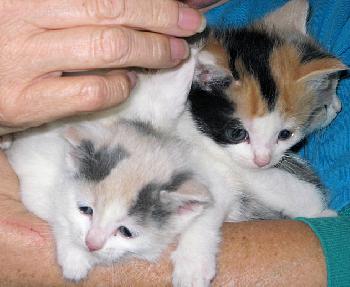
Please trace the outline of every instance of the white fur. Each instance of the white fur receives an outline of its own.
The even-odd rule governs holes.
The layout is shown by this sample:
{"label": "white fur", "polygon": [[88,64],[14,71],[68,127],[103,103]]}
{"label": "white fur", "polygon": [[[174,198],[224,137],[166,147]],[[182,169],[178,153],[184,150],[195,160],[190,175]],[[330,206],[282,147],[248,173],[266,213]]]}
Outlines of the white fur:
{"label": "white fur", "polygon": [[[259,168],[256,163],[255,160],[265,161],[264,169],[270,167],[278,163],[284,153],[287,150],[301,140],[303,136],[298,129],[294,128],[295,124],[291,121],[287,122],[281,118],[281,115],[277,112],[273,112],[268,115],[250,120],[242,119],[242,123],[249,133],[249,140],[235,145],[230,145],[226,148],[231,155],[231,159],[239,165],[251,168]],[[279,132],[283,130],[284,129],[293,131],[293,135],[289,140],[279,141],[278,138]]]}
{"label": "white fur", "polygon": [[[88,271],[97,263],[111,263],[123,257],[127,252],[148,260],[155,260],[161,252],[187,224],[202,212],[203,208],[199,205],[194,206],[190,211],[181,213],[170,225],[168,230],[164,230],[166,237],[150,227],[146,230],[136,222],[127,222],[128,226],[132,227],[134,231],[143,235],[131,240],[119,237],[111,236],[114,224],[124,225],[127,217],[123,203],[117,199],[104,207],[103,213],[99,213],[99,220],[92,221],[77,208],[78,202],[93,206],[97,201],[89,195],[89,186],[82,187],[74,177],[72,170],[74,163],[69,157],[71,145],[64,137],[67,127],[83,127],[86,133],[95,141],[108,144],[111,140],[111,132],[108,126],[112,126],[116,119],[139,119],[146,122],[150,122],[159,129],[171,129],[175,120],[183,110],[193,77],[195,61],[192,57],[187,63],[173,70],[159,72],[152,75],[140,75],[139,82],[129,101],[121,106],[97,115],[90,116],[84,121],[79,118],[74,120],[66,120],[18,134],[10,149],[6,151],[9,161],[19,177],[22,200],[26,207],[36,215],[46,220],[52,225],[57,247],[57,258],[65,278],[77,281],[87,276]],[[149,162],[148,171],[156,174],[160,177],[166,175],[167,166],[186,166],[184,149],[176,148],[176,142],[173,149],[169,147],[169,157],[159,160],[159,153],[162,148],[151,144],[143,144],[133,139],[132,135],[125,133],[124,140],[130,141],[130,145],[134,145],[136,149],[143,151],[137,158],[142,163]],[[85,240],[103,240],[104,247],[98,252],[88,252]],[[171,199],[180,202],[185,195]],[[146,179],[141,178],[134,179],[142,182]],[[154,164],[158,164],[160,168],[156,168]],[[116,188],[116,184],[111,187]]]}

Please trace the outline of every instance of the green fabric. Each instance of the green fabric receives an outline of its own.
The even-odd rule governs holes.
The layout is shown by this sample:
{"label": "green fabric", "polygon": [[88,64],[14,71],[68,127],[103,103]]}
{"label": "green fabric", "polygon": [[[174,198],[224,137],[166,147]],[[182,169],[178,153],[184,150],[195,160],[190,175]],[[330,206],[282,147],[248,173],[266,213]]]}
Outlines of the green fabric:
{"label": "green fabric", "polygon": [[350,237],[350,206],[348,206],[340,212],[340,216],[327,218],[297,218],[295,219],[306,223],[312,229],[319,239],[323,250],[326,261],[328,282],[329,287],[350,287],[350,243],[349,245]]}

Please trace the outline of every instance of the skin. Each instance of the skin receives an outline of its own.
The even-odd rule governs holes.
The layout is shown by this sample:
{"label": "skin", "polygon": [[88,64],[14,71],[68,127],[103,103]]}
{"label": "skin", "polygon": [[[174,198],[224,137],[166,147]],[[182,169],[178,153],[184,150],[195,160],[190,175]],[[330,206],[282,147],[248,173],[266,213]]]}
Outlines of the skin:
{"label": "skin", "polygon": [[[81,76],[73,78],[60,78],[61,72],[109,67],[118,68],[133,65],[149,67],[171,67],[187,56],[187,46],[180,40],[172,57],[170,37],[163,34],[179,36],[191,35],[200,25],[200,18],[196,11],[187,22],[191,29],[180,29],[173,19],[179,19],[179,7],[174,1],[160,0],[147,0],[158,5],[146,5],[140,10],[133,0],[124,2],[135,6],[134,15],[142,15],[142,26],[135,17],[99,18],[106,10],[100,9],[101,14],[88,14],[81,10],[83,0],[63,1],[59,0],[37,1],[4,0],[0,5],[0,39],[2,64],[0,68],[1,77],[0,112],[0,134],[10,131],[3,126],[24,128],[66,116],[101,109],[118,103],[127,97],[135,79],[132,75],[117,71],[105,76]],[[143,261],[132,260],[109,267],[96,267],[87,280],[76,285],[63,281],[60,271],[55,259],[54,241],[48,225],[25,210],[20,201],[18,179],[8,163],[4,154],[0,152],[0,255],[0,281],[2,286],[36,286],[171,286],[171,264],[169,255],[174,246],[165,252],[159,262],[151,264]],[[326,286],[326,272],[323,254],[318,240],[309,228],[302,223],[291,221],[263,221],[265,222],[226,223],[223,228],[223,238],[218,259],[218,274],[212,286],[307,286]],[[129,42],[121,41],[117,44],[127,48],[129,54],[119,55],[110,46],[113,38],[122,30]],[[103,49],[91,50],[91,37],[101,34],[101,30],[108,32],[109,39]],[[202,0],[185,1],[193,7],[208,9],[227,1]],[[143,18],[149,15],[158,15],[161,7],[169,17]],[[159,33],[138,32],[138,29],[154,31]],[[150,6],[158,10],[149,12]],[[138,46],[147,47],[138,51]],[[185,10],[190,14],[194,10]],[[113,1],[103,3],[117,3]]]}
{"label": "skin", "polygon": [[190,36],[204,28],[204,19],[198,11],[172,0],[112,0],[108,1],[92,0],[74,0],[70,1],[52,0],[29,1],[15,0],[2,0],[0,6],[0,76],[0,127],[20,127],[21,128],[33,126],[67,116],[99,110],[118,104],[127,97],[136,80],[135,74],[121,71],[104,75],[82,75],[74,77],[61,77],[62,72],[88,70],[103,68],[124,68],[132,66],[151,68],[167,68],[175,66],[188,56],[189,50],[185,41],[176,37]]}

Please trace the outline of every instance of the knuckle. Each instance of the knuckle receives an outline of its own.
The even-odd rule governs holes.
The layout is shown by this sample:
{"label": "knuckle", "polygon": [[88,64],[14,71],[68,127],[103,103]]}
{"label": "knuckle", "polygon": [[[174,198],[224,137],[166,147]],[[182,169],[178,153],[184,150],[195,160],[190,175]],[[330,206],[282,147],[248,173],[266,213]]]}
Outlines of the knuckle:
{"label": "knuckle", "polygon": [[152,54],[155,60],[159,62],[160,63],[164,62],[165,63],[171,62],[171,54],[169,40],[163,37],[161,37],[155,36],[150,42]]}
{"label": "knuckle", "polygon": [[94,41],[93,48],[93,52],[94,56],[103,62],[109,64],[114,64],[119,66],[123,66],[127,61],[130,55],[131,51],[131,41],[130,36],[126,29],[105,29],[99,32]]}
{"label": "knuckle", "polygon": [[88,15],[93,18],[99,21],[101,20],[116,19],[122,18],[125,16],[126,12],[126,0],[85,0],[84,6]]}
{"label": "knuckle", "polygon": [[96,77],[84,83],[78,96],[78,100],[81,104],[82,111],[91,111],[100,109],[104,107],[106,103],[108,95],[108,88],[106,80],[102,77]]}
{"label": "knuckle", "polygon": [[3,125],[8,126],[12,126],[21,123],[20,119],[19,104],[12,101],[6,101],[5,103],[1,103],[0,108],[0,123]]}
{"label": "knuckle", "polygon": [[126,99],[128,96],[130,92],[130,83],[126,76],[122,77],[119,77],[116,79],[114,81],[112,94],[116,96],[117,96],[117,101],[120,102]]}

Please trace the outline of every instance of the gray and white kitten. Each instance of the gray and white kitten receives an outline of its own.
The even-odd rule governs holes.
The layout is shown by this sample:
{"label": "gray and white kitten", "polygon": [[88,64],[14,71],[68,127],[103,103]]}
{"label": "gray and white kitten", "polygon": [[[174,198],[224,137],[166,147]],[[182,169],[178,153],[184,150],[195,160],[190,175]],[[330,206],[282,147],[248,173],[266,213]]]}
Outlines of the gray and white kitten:
{"label": "gray and white kitten", "polygon": [[[64,120],[17,134],[6,154],[19,179],[22,200],[27,209],[48,222],[52,227],[56,243],[58,262],[62,269],[65,278],[77,281],[87,276],[88,271],[96,264],[109,264],[130,256],[154,261],[166,246],[170,243],[200,215],[213,201],[204,181],[192,168],[187,160],[190,152],[189,146],[182,141],[166,132],[174,125],[174,121],[183,108],[193,77],[195,61],[193,58],[179,68],[149,75],[140,75],[137,87],[130,99],[122,107],[86,118]],[[170,98],[174,105],[168,105]],[[185,95],[178,98],[178,94]]]}

